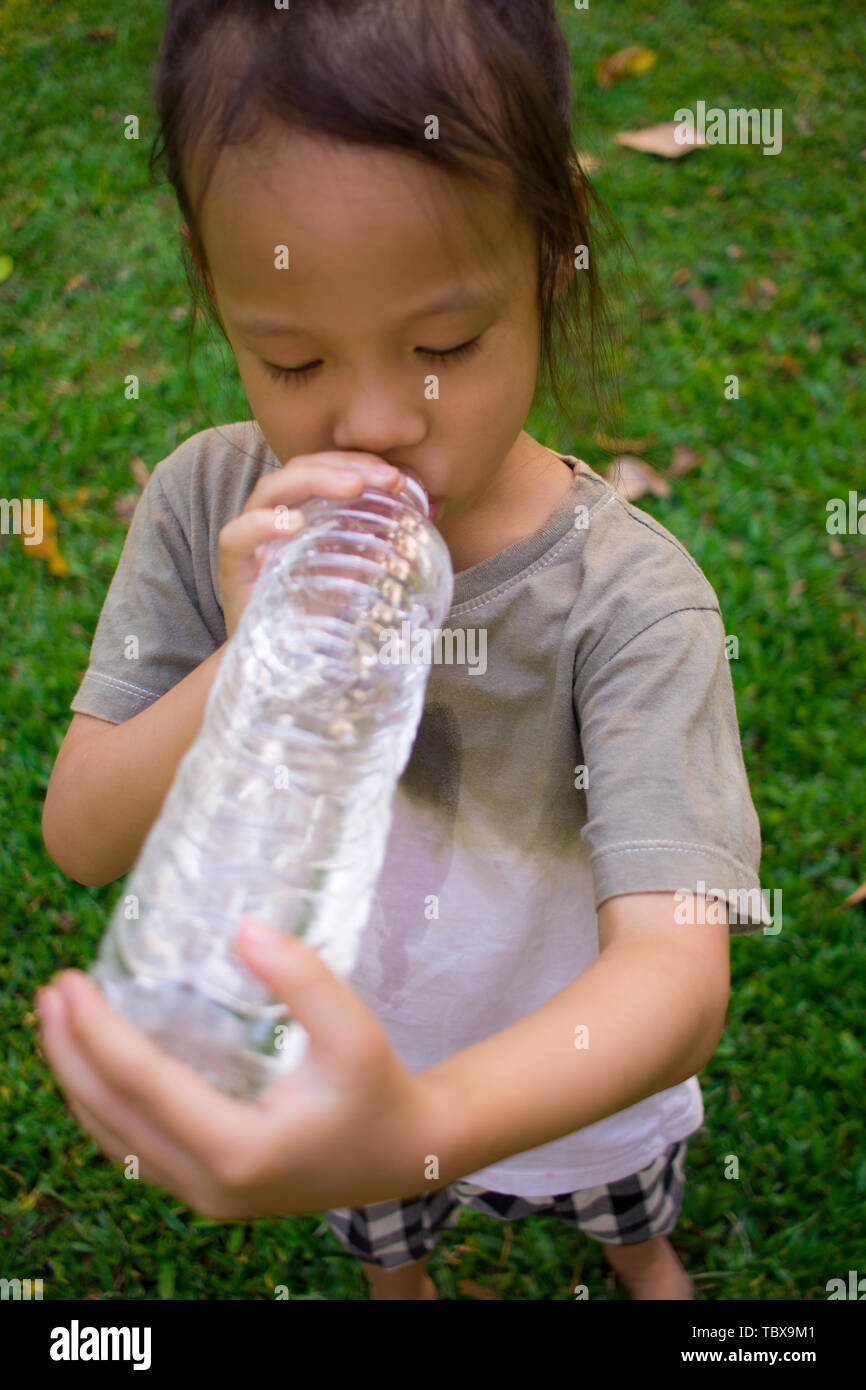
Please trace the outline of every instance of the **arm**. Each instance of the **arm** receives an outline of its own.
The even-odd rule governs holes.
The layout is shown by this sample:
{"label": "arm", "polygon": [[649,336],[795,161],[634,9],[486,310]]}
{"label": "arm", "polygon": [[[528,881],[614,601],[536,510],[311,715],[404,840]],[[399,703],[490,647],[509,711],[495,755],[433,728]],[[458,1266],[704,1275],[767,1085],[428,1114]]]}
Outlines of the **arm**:
{"label": "arm", "polygon": [[[432,1114],[438,1117],[417,1140],[439,1159],[439,1180],[428,1187],[433,1190],[505,1158],[565,1136],[688,1078],[709,1061],[723,1031],[729,993],[729,929],[724,905],[718,912],[725,922],[711,924],[716,905],[707,903],[707,925],[683,925],[674,921],[675,895],[658,892],[615,896],[602,904],[598,914],[601,955],[584,973],[523,1020],[424,1071],[420,1079],[429,1084]],[[575,1027],[588,1028],[588,1047],[575,1048]],[[418,1188],[417,1161],[412,1179],[406,1174],[405,1193]]]}
{"label": "arm", "polygon": [[196,737],[202,722],[204,707],[225,648],[225,643],[157,701],[134,717],[117,725],[76,715],[56,759],[47,790],[42,817],[42,834],[48,853],[60,869],[78,882],[96,886],[110,883],[130,870],[159,811],[182,757]]}

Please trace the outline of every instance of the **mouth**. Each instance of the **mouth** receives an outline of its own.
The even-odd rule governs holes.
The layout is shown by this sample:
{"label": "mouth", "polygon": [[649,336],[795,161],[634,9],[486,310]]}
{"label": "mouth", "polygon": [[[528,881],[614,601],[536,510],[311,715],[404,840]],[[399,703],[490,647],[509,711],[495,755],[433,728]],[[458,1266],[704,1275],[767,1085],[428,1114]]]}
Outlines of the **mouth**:
{"label": "mouth", "polygon": [[435,524],[441,514],[443,504],[441,499],[429,497],[429,519]]}

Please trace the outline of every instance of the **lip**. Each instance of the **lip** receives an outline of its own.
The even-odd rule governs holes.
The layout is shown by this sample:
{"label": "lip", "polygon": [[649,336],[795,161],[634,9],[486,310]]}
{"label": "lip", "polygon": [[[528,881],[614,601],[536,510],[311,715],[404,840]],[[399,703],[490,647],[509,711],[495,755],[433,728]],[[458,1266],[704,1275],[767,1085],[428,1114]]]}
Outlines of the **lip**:
{"label": "lip", "polygon": [[435,523],[441,514],[443,504],[441,499],[429,497],[429,519]]}

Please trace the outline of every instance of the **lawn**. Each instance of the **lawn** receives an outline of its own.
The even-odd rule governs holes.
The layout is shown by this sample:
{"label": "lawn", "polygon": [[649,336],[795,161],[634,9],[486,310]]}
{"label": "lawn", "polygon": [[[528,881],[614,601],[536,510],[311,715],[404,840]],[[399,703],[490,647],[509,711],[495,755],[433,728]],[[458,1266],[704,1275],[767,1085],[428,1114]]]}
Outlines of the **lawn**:
{"label": "lawn", "polygon": [[[558,5],[573,57],[576,148],[593,158],[592,180],[625,231],[635,260],[621,305],[631,324],[622,363],[620,437],[641,439],[641,457],[671,484],[669,494],[638,501],[687,546],[715,589],[738,653],[731,663],[747,769],[763,832],[762,886],[783,895],[783,930],[732,941],[732,992],[726,1033],[701,1077],[707,1121],[689,1143],[685,1202],[674,1242],[703,1299],[823,1300],[828,1279],[866,1272],[866,1152],[863,1111],[864,904],[841,906],[865,878],[866,534],[827,534],[827,501],[866,488],[863,448],[865,155],[860,117],[866,14],[817,0],[643,4],[592,2],[587,12]],[[57,558],[28,552],[15,535],[0,535],[2,835],[3,1154],[0,1169],[1,1276],[43,1278],[46,1299],[258,1299],[287,1284],[292,1298],[365,1299],[365,1277],[316,1216],[223,1225],[200,1217],[165,1194],[126,1182],[77,1125],[36,1046],[33,992],[61,966],[88,966],[122,884],[90,889],[68,879],[49,859],[39,830],[44,793],[126,531],[123,499],[138,491],[131,460],[151,468],[192,432],[249,414],[233,362],[199,337],[191,375],[186,371],[186,296],[173,195],[148,183],[147,155],[154,128],[148,85],[166,7],[152,0],[129,7],[0,0],[5,173],[0,196],[0,256],[12,257],[0,289],[2,496],[45,498],[57,520]],[[503,1225],[467,1210],[430,1260],[440,1298],[569,1299],[577,1282],[604,1300],[625,1298],[598,1246],[541,1217]],[[670,160],[618,147],[612,135],[663,121],[702,98],[708,106],[782,109],[783,152],[720,144]],[[527,425],[544,443],[606,468],[611,457],[591,433],[577,438],[541,400]],[[595,81],[596,60],[632,43],[656,52],[654,66],[602,90]],[[697,450],[699,464],[681,475],[669,467],[677,444]],[[124,397],[127,372],[141,378],[140,400]],[[138,142],[122,137],[130,112],[142,122]],[[740,380],[737,400],[723,391],[730,373]]]}

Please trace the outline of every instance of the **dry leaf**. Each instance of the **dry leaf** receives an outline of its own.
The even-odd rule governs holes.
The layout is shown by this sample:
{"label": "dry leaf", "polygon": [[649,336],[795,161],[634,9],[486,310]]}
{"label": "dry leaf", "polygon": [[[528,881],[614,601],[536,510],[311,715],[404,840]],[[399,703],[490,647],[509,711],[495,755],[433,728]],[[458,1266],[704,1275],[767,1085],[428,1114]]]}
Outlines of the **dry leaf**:
{"label": "dry leaf", "polygon": [[810,352],[814,354],[820,351],[822,343],[821,337],[818,333],[812,332],[807,337],[807,345]]}
{"label": "dry leaf", "polygon": [[143,490],[147,483],[149,478],[149,472],[143,460],[138,456],[134,456],[130,462],[130,468],[134,478],[138,485]]}
{"label": "dry leaf", "polygon": [[808,117],[805,113],[798,112],[793,115],[793,122],[798,132],[807,136],[812,134],[812,127]]}
{"label": "dry leaf", "polygon": [[656,436],[652,434],[644,437],[627,439],[613,437],[597,431],[594,436],[595,441],[603,448],[613,453],[642,453],[655,442]]}
{"label": "dry leaf", "polygon": [[[669,158],[680,158],[695,148],[706,144],[705,138],[699,131],[689,132],[686,127],[678,123],[666,122],[636,131],[622,132],[613,137],[615,142],[632,149]],[[674,136],[679,130],[685,137],[681,144]]]}
{"label": "dry leaf", "polygon": [[840,542],[836,536],[830,536],[828,539],[828,547],[832,556],[836,559],[841,559],[844,554],[844,549]]}
{"label": "dry leaf", "polygon": [[70,293],[79,288],[89,285],[86,275],[78,274],[71,277],[64,286],[62,292],[65,294]]}
{"label": "dry leaf", "polygon": [[686,267],[679,267],[671,274],[671,280],[673,284],[678,286],[687,282],[691,276],[691,270]]}
{"label": "dry leaf", "polygon": [[597,62],[596,67],[596,76],[599,87],[606,89],[621,77],[629,75],[640,75],[652,67],[656,60],[657,55],[654,51],[638,45],[630,45]]}
{"label": "dry leaf", "polygon": [[697,466],[702,460],[702,455],[688,444],[678,444],[674,447],[671,464],[671,473],[676,476],[682,476]]}
{"label": "dry leaf", "polygon": [[58,504],[64,515],[69,516],[81,510],[89,495],[89,489],[84,486],[77,488],[75,493],[71,498],[65,497],[58,498]]}
{"label": "dry leaf", "polygon": [[485,1287],[466,1280],[457,1280],[457,1288],[463,1293],[476,1300],[494,1300],[501,1301],[499,1294]]}
{"label": "dry leaf", "polygon": [[774,281],[767,276],[758,277],[757,284],[758,289],[765,295],[774,296],[778,293],[778,289]]}
{"label": "dry leaf", "polygon": [[67,577],[69,572],[68,565],[58,546],[56,536],[57,524],[47,501],[42,500],[42,527],[43,537],[39,544],[26,543],[23,535],[18,536],[28,556],[44,556],[47,560],[51,573],[59,577]]}
{"label": "dry leaf", "polygon": [[715,198],[723,197],[725,190],[724,185],[718,184],[710,184],[707,189],[708,194]]}
{"label": "dry leaf", "polygon": [[726,248],[726,252],[730,259],[737,260],[742,259],[745,253],[743,247],[737,244],[731,244]]}
{"label": "dry leaf", "polygon": [[87,31],[85,37],[92,42],[111,42],[116,36],[116,29],[111,26],[99,26],[91,28]]}
{"label": "dry leaf", "polygon": [[140,494],[123,494],[116,498],[114,504],[114,511],[117,518],[128,525],[131,521],[139,499]]}
{"label": "dry leaf", "polygon": [[772,368],[781,370],[786,377],[791,378],[798,376],[802,370],[802,364],[790,354],[783,354],[776,356],[771,356],[767,358],[767,365]]}
{"label": "dry leaf", "polygon": [[686,296],[695,308],[702,312],[708,312],[712,306],[712,302],[710,297],[706,290],[698,286],[691,286],[685,292]]}
{"label": "dry leaf", "polygon": [[864,883],[847,898],[843,902],[842,906],[854,905],[866,899],[866,883]]}
{"label": "dry leaf", "polygon": [[624,455],[614,460],[610,467],[603,475],[626,500],[633,500],[648,493],[658,497],[667,497],[670,492],[670,485],[652,467],[639,458]]}

